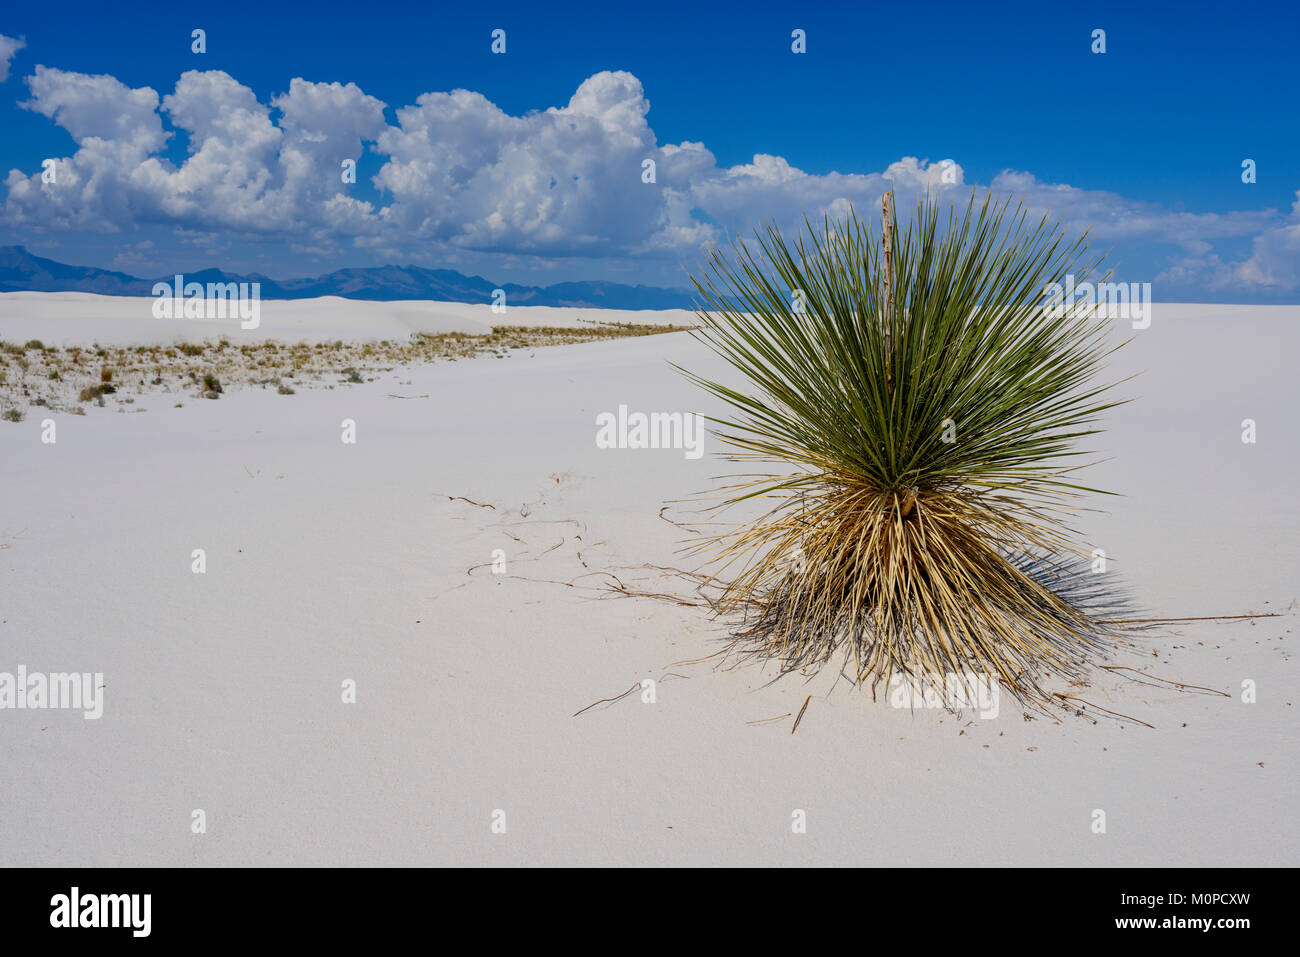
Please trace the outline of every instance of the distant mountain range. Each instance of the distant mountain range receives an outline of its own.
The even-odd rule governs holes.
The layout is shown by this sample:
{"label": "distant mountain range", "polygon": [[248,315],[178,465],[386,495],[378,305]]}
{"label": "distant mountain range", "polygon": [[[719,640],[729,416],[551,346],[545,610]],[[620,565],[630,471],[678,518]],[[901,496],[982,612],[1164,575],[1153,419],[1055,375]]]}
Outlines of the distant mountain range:
{"label": "distant mountain range", "polygon": [[[498,285],[478,276],[468,276],[453,270],[387,265],[382,267],[341,269],[319,277],[276,281],[260,274],[240,275],[213,268],[184,274],[185,282],[259,282],[262,299],[298,299],[332,296],[369,301],[424,300],[490,304],[494,289],[505,289],[507,305],[629,309],[670,309],[694,307],[694,294],[687,290],[598,281],[561,283],[543,287],[507,283]],[[69,265],[34,255],[22,246],[0,246],[0,292],[33,291],[70,291],[119,296],[151,296],[154,282],[172,282],[172,275],[148,279],[102,269]]]}

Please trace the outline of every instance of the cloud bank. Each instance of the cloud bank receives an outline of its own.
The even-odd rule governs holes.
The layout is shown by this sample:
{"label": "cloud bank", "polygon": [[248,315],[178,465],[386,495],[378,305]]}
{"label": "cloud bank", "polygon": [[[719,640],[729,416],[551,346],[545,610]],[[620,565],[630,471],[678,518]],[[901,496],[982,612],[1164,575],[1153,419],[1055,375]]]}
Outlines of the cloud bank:
{"label": "cloud bank", "polygon": [[[962,167],[950,158],[933,162],[906,156],[877,173],[807,173],[779,156],[758,154],[748,163],[724,168],[702,142],[660,143],[647,119],[651,106],[640,81],[628,72],[600,72],[583,81],[566,104],[512,117],[476,91],[429,92],[393,111],[355,85],[292,79],[288,91],[261,103],[253,91],[222,71],[186,71],[169,94],[124,85],[118,79],[39,66],[25,81],[31,97],[20,104],[67,130],[78,148],[55,162],[52,184],[40,172],[9,170],[2,210],[11,225],[41,234],[67,230],[125,234],[146,225],[170,226],[187,234],[277,239],[329,253],[352,246],[400,256],[412,247],[536,257],[690,257],[705,245],[769,217],[785,227],[854,205],[874,209],[882,192],[894,188],[902,208],[926,191],[971,191]],[[1186,213],[1104,192],[1042,182],[1029,172],[1006,170],[987,185],[1091,229],[1101,243],[1135,240],[1175,244],[1181,254],[1159,278],[1217,288],[1295,289],[1300,259],[1300,194],[1289,218],[1273,212]],[[1249,259],[1228,264],[1214,251],[1214,242],[1251,237],[1255,245]],[[21,42],[0,38],[0,75]],[[346,182],[347,160],[378,171]]]}

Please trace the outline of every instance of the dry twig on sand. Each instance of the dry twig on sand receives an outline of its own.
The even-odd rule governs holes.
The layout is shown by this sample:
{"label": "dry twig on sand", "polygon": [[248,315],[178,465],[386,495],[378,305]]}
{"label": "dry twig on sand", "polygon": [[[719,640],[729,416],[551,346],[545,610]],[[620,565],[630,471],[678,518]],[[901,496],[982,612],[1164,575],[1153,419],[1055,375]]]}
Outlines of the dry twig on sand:
{"label": "dry twig on sand", "polygon": [[1159,677],[1128,666],[1110,666],[1102,665],[1100,670],[1115,671],[1131,671],[1145,678],[1174,686],[1181,690],[1191,689],[1198,690],[1225,697],[1232,697],[1228,694],[1215,689],[1179,682]]}
{"label": "dry twig on sand", "polygon": [[1068,700],[1077,701],[1087,706],[1117,718],[1128,720],[1146,727],[1154,729],[1155,726],[1146,722],[1096,705],[1076,696],[1058,693],[1054,693],[1053,697],[1063,700]]}
{"label": "dry twig on sand", "polygon": [[620,695],[595,702],[575,713],[574,717],[578,716],[596,706],[602,704],[615,702],[623,698],[632,693],[641,687],[641,682],[638,681],[626,691]]}
{"label": "dry twig on sand", "polygon": [[792,736],[797,729],[811,699],[811,694],[806,699],[801,709],[792,726],[791,732]]}
{"label": "dry twig on sand", "polygon": [[481,503],[465,497],[463,496],[447,496],[449,501],[463,501],[475,506],[492,510],[496,510],[495,505]]}

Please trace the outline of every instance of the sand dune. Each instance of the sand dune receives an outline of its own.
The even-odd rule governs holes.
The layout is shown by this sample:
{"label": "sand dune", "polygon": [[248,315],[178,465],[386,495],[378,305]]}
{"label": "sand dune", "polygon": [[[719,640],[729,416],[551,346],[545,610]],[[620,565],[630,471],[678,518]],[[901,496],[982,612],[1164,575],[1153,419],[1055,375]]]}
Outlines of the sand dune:
{"label": "sand dune", "polygon": [[[55,419],[57,443],[42,444],[42,413],[0,427],[0,563],[4,584],[0,668],[103,673],[103,718],[36,709],[0,713],[0,862],[11,865],[282,864],[885,864],[1294,865],[1297,859],[1295,598],[1300,519],[1295,492],[1300,309],[1165,306],[1115,361],[1114,374],[1145,373],[1127,389],[1138,400],[1112,413],[1093,482],[1126,493],[1081,516],[1079,528],[1152,617],[1284,612],[1283,617],[1167,625],[1116,662],[1226,696],[1098,671],[1088,687],[1060,690],[1134,719],[1028,718],[1006,699],[997,718],[896,709],[825,672],[807,684],[752,665],[715,669],[726,626],[700,609],[609,594],[610,574],[634,589],[692,594],[683,582],[649,566],[688,567],[677,550],[688,533],[659,515],[664,504],[704,489],[731,465],[669,449],[599,449],[594,440],[599,412],[713,410],[667,361],[720,376],[719,362],[683,333],[542,349],[530,354],[395,369],[378,381],[284,397],[250,388],[178,409],[162,394]],[[144,300],[14,293],[0,297],[0,338],[113,343],[218,333],[151,319]],[[294,338],[379,337],[492,324],[486,305],[321,302],[266,303],[261,335]],[[577,322],[578,312],[518,308],[510,323]],[[573,716],[594,701],[618,696],[643,679],[655,680],[653,704],[637,692]],[[697,528],[700,517],[676,505],[665,516]],[[1244,418],[1257,420],[1258,442],[1241,443]],[[340,442],[342,420],[356,423],[356,444]],[[1243,681],[1257,683],[1258,703],[1242,703]],[[207,833],[191,833],[193,810],[205,811]],[[206,551],[206,574],[191,571],[197,548]],[[1097,809],[1106,811],[1106,834],[1091,830]],[[347,680],[356,682],[356,704],[341,700]],[[495,812],[505,812],[506,834],[492,833]]]}
{"label": "sand dune", "polygon": [[36,338],[50,345],[90,344],[93,340],[103,345],[145,345],[211,339],[226,335],[245,341],[300,341],[404,339],[413,333],[484,333],[500,325],[576,327],[587,321],[675,325],[693,324],[694,314],[687,310],[589,310],[534,306],[506,306],[505,313],[493,313],[490,305],[424,301],[362,302],[335,297],[299,300],[263,300],[258,328],[242,329],[238,320],[154,318],[152,298],[118,297],[82,293],[0,292],[0,339],[21,342]]}

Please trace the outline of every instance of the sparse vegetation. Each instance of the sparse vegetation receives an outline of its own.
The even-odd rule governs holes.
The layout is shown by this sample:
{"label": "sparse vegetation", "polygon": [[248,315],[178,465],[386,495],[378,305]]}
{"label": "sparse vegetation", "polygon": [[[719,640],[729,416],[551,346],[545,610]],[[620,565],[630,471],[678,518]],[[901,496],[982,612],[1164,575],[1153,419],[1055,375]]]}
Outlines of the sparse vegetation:
{"label": "sparse vegetation", "polygon": [[[273,384],[280,395],[292,395],[305,388],[333,388],[331,376],[342,376],[347,383],[361,383],[405,365],[443,360],[452,361],[490,354],[500,358],[522,350],[634,336],[680,331],[688,327],[582,322],[578,328],[499,327],[484,336],[455,333],[433,335],[414,334],[408,340],[354,343],[337,340],[319,343],[247,342],[236,346],[229,341],[107,348],[99,344],[30,351],[11,343],[0,343],[0,356],[12,357],[8,375],[0,360],[0,396],[28,403],[41,396],[55,409],[68,405],[72,399],[101,406],[116,393],[161,391],[174,393],[198,387],[203,395],[220,396],[227,385]],[[13,374],[15,365],[22,373],[32,368],[35,378]]]}

